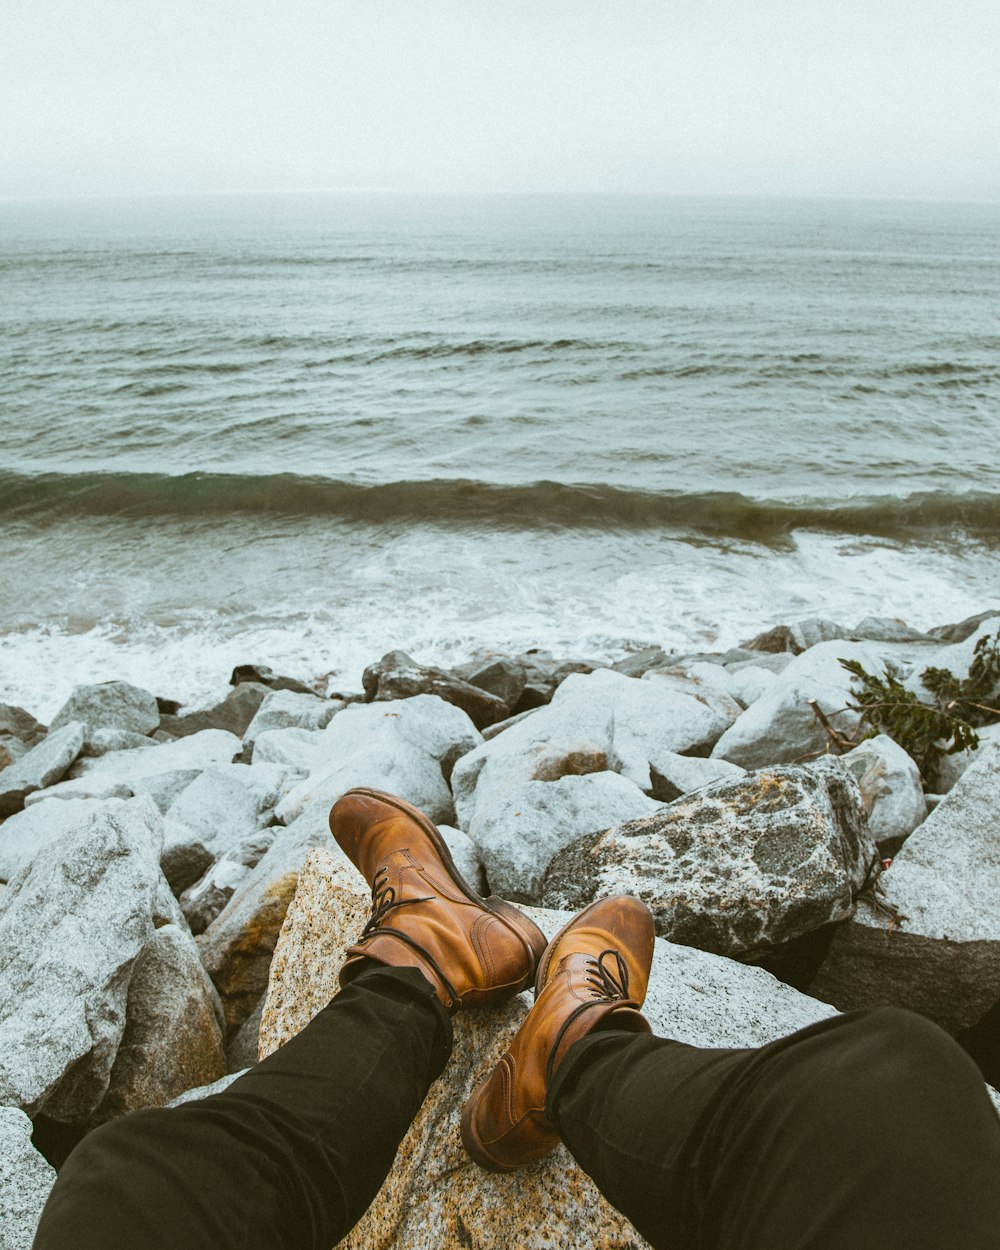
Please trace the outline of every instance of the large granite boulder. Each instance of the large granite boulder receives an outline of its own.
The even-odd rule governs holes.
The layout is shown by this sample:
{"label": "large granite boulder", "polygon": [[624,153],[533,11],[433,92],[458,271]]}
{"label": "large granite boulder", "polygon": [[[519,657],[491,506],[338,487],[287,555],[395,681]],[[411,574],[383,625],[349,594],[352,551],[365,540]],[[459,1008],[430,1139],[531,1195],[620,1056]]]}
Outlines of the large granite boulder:
{"label": "large granite boulder", "polygon": [[308,775],[323,763],[323,747],[325,740],[322,732],[296,727],[260,731],[253,741],[252,760],[253,764],[266,763],[282,764]]}
{"label": "large granite boulder", "polygon": [[207,729],[178,741],[165,742],[145,750],[111,751],[98,758],[78,760],[70,774],[73,779],[102,785],[112,782],[127,786],[134,793],[148,793],[163,812],[163,803],[176,797],[177,793],[192,781],[197,774],[217,764],[230,763],[243,746],[241,740],[233,734],[219,729]]}
{"label": "large granite boulder", "polygon": [[733,781],[722,781],[671,803],[653,816],[583,837],[556,854],[549,866],[541,896],[545,905],[576,911],[595,899],[625,892],[641,897],[655,915],[657,933],[673,941],[730,956],[745,957],[763,953],[798,936],[849,916],[877,851],[867,829],[863,803],[855,781],[837,759],[827,757],[812,764],[764,769]]}
{"label": "large granite boulder", "polygon": [[828,641],[816,645],[796,657],[758,699],[753,702],[715,744],[711,755],[751,769],[788,762],[823,751],[828,745],[828,735],[814,713],[811,703],[815,701],[837,731],[850,737],[859,725],[860,715],[845,706],[853,700],[851,675],[840,664],[841,659],[860,660],[868,671],[880,676],[884,674],[885,665],[877,644]]}
{"label": "large granite boulder", "polygon": [[221,764],[207,768],[179,794],[166,813],[167,819],[186,829],[215,855],[221,856],[257,831],[274,822],[274,812],[284,795],[287,780],[301,776],[278,764]]}
{"label": "large granite boulder", "polygon": [[579,776],[568,776],[555,781],[530,781],[500,792],[478,809],[468,833],[480,850],[491,892],[516,902],[539,902],[545,870],[556,852],[580,836],[647,816],[661,808],[632,782],[618,774],[606,771]]}
{"label": "large granite boulder", "polygon": [[298,728],[315,731],[325,728],[335,714],[345,706],[345,701],[324,699],[316,695],[287,690],[274,690],[264,698],[244,734],[244,742],[252,743],[264,732],[290,728]]}
{"label": "large granite boulder", "polygon": [[112,729],[140,735],[150,734],[159,727],[160,714],[154,695],[125,681],[108,681],[103,683],[76,686],[67,701],[54,717],[49,728],[50,733],[76,721],[85,726],[85,741],[89,742],[97,729]]}
{"label": "large granite boulder", "polygon": [[[455,1020],[455,1048],[444,1080],[436,1081],[402,1144],[386,1182],[367,1213],[341,1244],[347,1250],[376,1246],[396,1250],[425,1245],[466,1247],[472,1250],[543,1246],[552,1250],[637,1250],[645,1244],[625,1218],[608,1204],[561,1146],[543,1162],[502,1177],[480,1170],[466,1157],[459,1135],[460,1111],[473,1086],[497,1061],[525,1015],[532,997],[526,993],[498,1009],[460,1014]],[[645,1010],[657,1032],[697,1046],[753,1046],[763,1044],[832,1014],[831,1008],[788,988],[763,971],[658,940]],[[261,1055],[269,1054],[300,1030],[334,995],[345,949],[356,936],[367,913],[367,891],[361,879],[328,853],[313,851],[276,950],[260,1034]],[[550,938],[569,918],[565,913],[536,911],[529,912]]]}
{"label": "large granite boulder", "polygon": [[853,919],[839,930],[811,990],[843,1009],[879,1005],[903,1006],[923,1013],[953,1032],[972,1026],[1000,999],[1000,745],[991,744],[926,820],[913,832],[879,881],[877,891],[864,895]]}
{"label": "large granite boulder", "polygon": [[222,1006],[199,957],[197,947],[190,933],[172,924],[158,928],[137,959],[129,986],[124,1030],[112,1069],[108,1089],[91,1122],[97,1124],[134,1110],[164,1105],[183,1091],[215,1081],[226,1072]]}
{"label": "large granite boulder", "polygon": [[27,796],[52,784],[63,777],[82,749],[84,740],[84,726],[79,722],[72,722],[52,732],[36,746],[0,772],[0,820],[22,810]]}
{"label": "large granite boulder", "polygon": [[148,800],[112,800],[98,805],[82,821],[75,832],[59,840],[52,854],[39,856],[0,894],[0,1102],[69,1122],[88,1119],[104,1095],[125,1024],[128,989],[135,962],[152,935],[154,902],[160,879],[161,817]]}
{"label": "large granite boulder", "polygon": [[650,760],[662,751],[705,754],[728,722],[707,704],[664,681],[635,679],[605,668],[591,673],[570,675],[557,689],[550,704],[518,722],[459,760],[451,778],[459,824],[468,829],[479,807],[510,786],[534,780],[556,780],[562,776],[608,770],[619,772],[647,793],[651,790]]}
{"label": "large granite boulder", "polygon": [[56,1178],[56,1172],[31,1143],[32,1122],[24,1112],[14,1107],[0,1106],[0,1250],[30,1250],[43,1208]]}
{"label": "large granite boulder", "polygon": [[60,801],[52,800],[34,804],[8,818],[0,827],[0,881],[9,881],[30,864],[43,848],[55,848],[63,838],[79,829],[82,820],[95,809],[92,801],[81,799],[68,799]]}
{"label": "large granite boulder", "polygon": [[[942,794],[948,793],[964,773],[979,756],[979,752],[982,746],[989,743],[1000,743],[1000,722],[976,728],[979,745],[975,748],[944,755],[940,758],[937,773],[937,791]],[[31,801],[30,797],[26,801],[26,805]]]}
{"label": "large granite boulder", "polygon": [[840,758],[858,782],[865,804],[870,832],[878,845],[894,851],[927,816],[927,805],[918,768],[912,758],[891,738],[883,733],[862,742],[859,746]]}
{"label": "large granite boulder", "polygon": [[322,730],[323,740],[312,773],[291,790],[275,811],[279,820],[289,823],[308,806],[324,802],[328,808],[344,791],[356,786],[367,786],[391,792],[416,805],[438,823],[454,823],[454,807],[445,774],[457,757],[473,749],[483,739],[464,711],[434,695],[424,694],[396,701],[349,705]]}
{"label": "large granite boulder", "polygon": [[423,694],[435,696],[462,709],[478,729],[504,719],[510,714],[511,708],[504,700],[477,685],[472,684],[453,674],[419,664],[404,652],[397,650],[388,653],[377,663],[364,669],[363,684],[368,702],[396,701]]}

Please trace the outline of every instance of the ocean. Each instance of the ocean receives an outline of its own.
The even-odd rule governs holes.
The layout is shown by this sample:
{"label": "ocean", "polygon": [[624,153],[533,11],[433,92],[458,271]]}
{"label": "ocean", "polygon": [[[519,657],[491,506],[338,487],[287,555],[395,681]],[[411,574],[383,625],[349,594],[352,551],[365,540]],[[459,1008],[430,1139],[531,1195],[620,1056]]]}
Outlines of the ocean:
{"label": "ocean", "polygon": [[724,648],[776,623],[819,613],[851,625],[867,615],[889,615],[928,628],[1000,603],[1000,205],[589,196],[402,197],[353,194],[0,203],[0,697],[48,718],[77,683],[122,677],[193,706],[220,696],[234,664],[255,661],[335,689],[359,689],[362,667],[395,646],[433,664],[457,661],[480,649],[546,648],[566,657],[612,658],[651,641],[677,650]]}

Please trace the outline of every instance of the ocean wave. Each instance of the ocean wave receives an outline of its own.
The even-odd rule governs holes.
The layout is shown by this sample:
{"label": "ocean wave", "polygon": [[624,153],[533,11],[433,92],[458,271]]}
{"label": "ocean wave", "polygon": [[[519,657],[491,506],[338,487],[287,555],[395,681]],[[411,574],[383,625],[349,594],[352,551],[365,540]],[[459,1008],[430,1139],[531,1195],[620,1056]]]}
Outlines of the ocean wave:
{"label": "ocean wave", "polygon": [[523,484],[495,484],[469,479],[411,480],[372,484],[290,474],[258,475],[195,473],[182,475],[100,472],[30,474],[0,471],[0,518],[42,525],[79,517],[149,518],[278,515],[383,525],[402,522],[533,530],[542,527],[622,529],[674,528],[767,543],[779,542],[796,529],[816,529],[850,535],[931,541],[946,539],[957,531],[987,539],[1000,538],[1000,495],[986,492],[921,492],[902,497],[878,495],[842,501],[817,499],[791,502],[752,498],[736,492],[714,491],[688,493],[635,490],[604,484],[567,484],[546,480]]}

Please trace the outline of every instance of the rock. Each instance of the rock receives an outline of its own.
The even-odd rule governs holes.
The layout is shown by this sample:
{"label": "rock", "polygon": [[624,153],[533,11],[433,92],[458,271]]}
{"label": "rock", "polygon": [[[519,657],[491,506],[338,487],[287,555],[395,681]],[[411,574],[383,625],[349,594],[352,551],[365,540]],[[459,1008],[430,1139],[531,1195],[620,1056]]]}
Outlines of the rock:
{"label": "rock", "polygon": [[0,901],[0,1104],[19,1106],[32,1115],[42,1110],[53,1119],[74,1122],[88,1119],[104,1095],[124,1026],[128,988],[134,964],[153,932],[152,908],[160,872],[161,817],[149,800],[110,801],[97,805],[50,855],[40,856],[6,888]]}
{"label": "rock", "polygon": [[186,828],[216,856],[221,856],[255,832],[274,822],[274,810],[284,796],[284,786],[290,770],[278,764],[221,764],[206,769],[180,793],[168,809],[167,818]]}
{"label": "rock", "polygon": [[[470,1166],[459,1137],[459,1115],[472,1087],[506,1050],[532,999],[526,993],[491,1011],[460,1013],[455,1019],[455,1045],[446,1080],[436,1081],[402,1144],[388,1179],[366,1214],[341,1245],[349,1250],[378,1246],[395,1250],[428,1244],[483,1250],[541,1245],[539,1229],[548,1250],[632,1250],[645,1244],[627,1221],[606,1202],[561,1146],[541,1164],[499,1177]],[[645,1010],[657,1032],[694,1045],[725,1047],[758,1046],[832,1014],[832,1009],[781,984],[765,972],[658,940]],[[261,1053],[267,1055],[300,1030],[333,996],[344,953],[365,914],[366,898],[325,854],[314,851],[279,941],[261,1027]],[[570,919],[564,913],[532,911],[531,915],[550,938]]]}
{"label": "rock", "polygon": [[787,651],[799,654],[820,643],[847,638],[850,633],[842,624],[820,617],[812,617],[800,621],[791,626],[781,625],[740,645],[750,651],[776,652]]}
{"label": "rock", "polygon": [[975,632],[982,623],[1000,616],[1000,606],[969,617],[958,623],[933,628],[927,631],[929,636],[945,643],[955,643],[962,642]]}
{"label": "rock", "polygon": [[210,707],[178,716],[161,716],[161,727],[178,739],[208,730],[226,731],[241,739],[269,691],[269,686],[254,682],[241,682],[222,701]]}
{"label": "rock", "polygon": [[290,728],[298,728],[315,731],[325,728],[334,715],[346,705],[343,700],[325,700],[311,693],[307,694],[285,690],[277,690],[265,697],[244,735],[245,742],[253,742],[264,732]]}
{"label": "rock", "polygon": [[479,849],[468,834],[459,829],[441,824],[438,828],[445,842],[458,870],[470,886],[484,897],[489,890]]}
{"label": "rock", "polygon": [[755,665],[741,665],[738,672],[732,673],[732,695],[745,709],[764,695],[776,679],[777,675],[773,670]]}
{"label": "rock", "polygon": [[271,668],[265,665],[246,664],[237,666],[233,669],[229,684],[234,687],[247,682],[265,685],[273,690],[315,695],[315,691],[307,684],[295,678],[276,675]]}
{"label": "rock", "polygon": [[949,792],[968,768],[978,757],[979,751],[983,745],[990,743],[1000,743],[1000,722],[990,725],[978,727],[976,733],[980,746],[973,750],[965,750],[951,754],[946,754],[941,757],[938,768],[938,783],[941,794]]}
{"label": "rock", "polygon": [[180,796],[201,774],[202,769],[178,769],[133,778],[130,784],[134,795],[148,795],[162,813],[166,814]]}
{"label": "rock", "polygon": [[724,760],[683,756],[673,752],[660,752],[650,762],[652,797],[660,802],[668,802],[721,780],[734,779],[744,775],[745,770]]}
{"label": "rock", "polygon": [[111,751],[99,758],[79,760],[72,770],[74,778],[92,783],[112,781],[127,786],[135,793],[149,794],[163,811],[164,802],[168,808],[178,793],[188,785],[205,769],[221,763],[229,764],[242,747],[241,740],[228,732],[210,729],[145,750]]}
{"label": "rock", "polygon": [[167,698],[156,696],[156,704],[162,718],[163,715],[176,716],[183,705],[178,701]]}
{"label": "rock", "polygon": [[4,1250],[30,1250],[41,1213],[56,1178],[56,1172],[31,1143],[32,1121],[18,1108],[0,1106],[0,1247]]}
{"label": "rock", "polygon": [[761,652],[754,655],[752,659],[740,660],[727,664],[727,670],[733,676],[750,667],[762,668],[777,673],[782,672],[795,658],[791,652],[786,651],[778,652]]}
{"label": "rock", "polygon": [[197,937],[201,958],[223,1001],[229,1036],[242,1024],[266,988],[270,963],[279,931],[309,850],[317,846],[332,847],[338,856],[343,855],[331,837],[327,823],[328,805],[323,802],[306,809],[293,823],[280,832],[270,848],[205,932]]}
{"label": "rock", "polygon": [[432,695],[420,695],[398,701],[350,705],[337,715],[324,730],[317,764],[307,778],[292,789],[275,811],[279,820],[292,821],[310,804],[325,804],[327,808],[347,789],[361,785],[388,791],[416,805],[437,823],[454,823],[454,807],[443,769],[447,762],[473,749],[482,740],[469,718],[458,708]]}
{"label": "rock", "polygon": [[85,777],[72,780],[65,780],[27,795],[24,802],[25,810],[54,799],[71,800],[103,800],[111,798],[129,798],[134,795],[131,787],[110,778],[91,780]]}
{"label": "rock", "polygon": [[604,771],[581,776],[567,776],[555,781],[529,781],[495,794],[487,803],[478,806],[469,833],[480,851],[491,891],[515,902],[538,902],[545,870],[555,853],[578,837],[657,812],[660,806],[648,797],[632,782],[613,772]]}
{"label": "rock", "polygon": [[876,852],[866,826],[863,803],[855,781],[839,761],[829,757],[809,765],[777,767],[715,784],[670,804],[655,815],[578,839],[557,854],[549,865],[542,893],[544,904],[577,911],[595,899],[623,892],[643,898],[655,916],[657,933],[674,941],[738,958],[763,953],[798,936],[849,916]]}
{"label": "rock", "polygon": [[129,986],[125,1027],[112,1070],[109,1087],[93,1118],[94,1125],[141,1108],[161,1106],[186,1090],[213,1082],[225,1073],[221,1003],[199,959],[197,947],[190,933],[169,924],[156,930],[136,963]]}
{"label": "rock", "polygon": [[471,684],[495,696],[505,704],[508,710],[516,706],[524,690],[527,680],[527,669],[519,660],[502,657],[483,664],[468,665],[457,671],[459,676]]}
{"label": "rock", "polygon": [[1000,839],[997,832],[997,814],[1000,809],[1000,746],[990,745],[919,828],[913,832],[880,879],[876,897],[864,896],[852,921],[839,930],[815,981],[813,992],[845,1009],[885,1004],[907,1007],[930,1017],[952,1032],[972,1026],[1000,997]]}
{"label": "rock", "polygon": [[459,824],[468,829],[480,804],[486,804],[495,793],[532,780],[556,780],[562,776],[616,770],[647,792],[652,788],[648,761],[663,751],[705,751],[727,722],[702,702],[662,681],[631,678],[604,668],[587,675],[571,675],[558,689],[550,704],[460,759],[451,778]]}
{"label": "rock", "polygon": [[195,883],[187,887],[180,896],[180,905],[191,931],[196,934],[203,932],[221,912],[232,896],[273,843],[278,832],[283,831],[279,825],[249,833],[241,842],[233,846],[218,860],[210,865],[204,875]]}
{"label": "rock", "polygon": [[38,722],[31,714],[19,706],[0,703],[0,741],[10,738],[17,738],[30,748],[42,741],[47,733],[46,727]]}
{"label": "rock", "polygon": [[155,745],[153,739],[148,736],[122,729],[110,727],[98,727],[90,732],[85,741],[83,755],[91,757],[99,757],[111,751],[116,751],[148,748]]}
{"label": "rock", "polygon": [[786,625],[779,625],[758,635],[751,639],[740,644],[745,650],[773,653],[789,652],[798,653],[802,648],[796,645],[791,628]]}
{"label": "rock", "polygon": [[974,657],[976,644],[984,637],[995,635],[1000,629],[1000,616],[991,616],[982,621],[964,640],[933,650],[923,664],[907,678],[904,684],[923,700],[933,701],[934,697],[922,681],[922,674],[929,667],[947,669],[961,681],[969,676],[970,667]]}
{"label": "rock", "polygon": [[7,736],[0,739],[0,772],[27,754],[30,749],[28,745],[19,738]]}
{"label": "rock", "polygon": [[919,770],[910,756],[891,738],[883,733],[862,742],[858,747],[842,756],[842,761],[858,782],[866,808],[870,832],[878,845],[893,852],[926,817],[927,811]]}
{"label": "rock", "polygon": [[914,629],[898,618],[865,617],[847,636],[857,640],[896,643],[929,641],[930,636]]}
{"label": "rock", "polygon": [[164,825],[164,839],[160,862],[162,872],[174,894],[179,896],[191,886],[202,878],[215,862],[215,856],[192,831],[174,821],[165,820]]}
{"label": "rock", "polygon": [[699,701],[715,714],[721,727],[719,733],[730,726],[743,712],[743,706],[734,699],[729,689],[732,680],[723,666],[699,663],[690,668],[655,669],[647,671],[641,680],[654,682],[659,686],[666,685]]}
{"label": "rock", "polygon": [[226,1049],[226,1064],[227,1072],[243,1073],[258,1062],[260,1022],[266,996],[262,994],[256,1006],[237,1031]]}
{"label": "rock", "polygon": [[0,880],[9,881],[29,865],[44,847],[52,854],[56,854],[64,839],[77,831],[84,820],[97,809],[96,804],[85,799],[73,798],[35,803],[6,820],[0,828]]}
{"label": "rock", "polygon": [[880,675],[884,674],[885,666],[876,645],[835,641],[818,644],[794,659],[761,697],[751,704],[715,744],[711,755],[751,769],[787,762],[825,750],[828,745],[828,736],[812,711],[810,700],[814,700],[837,730],[850,737],[859,725],[859,714],[846,709],[846,704],[853,699],[851,675],[840,664],[841,659],[859,659],[868,671]]}
{"label": "rock", "polygon": [[82,749],[84,738],[84,726],[77,721],[66,725],[50,733],[45,739],[17,761],[0,772],[0,818],[5,818],[21,810],[28,795],[50,785],[63,777]]}
{"label": "rock", "polygon": [[363,675],[365,694],[369,702],[396,701],[419,695],[433,695],[464,710],[478,729],[506,718],[512,710],[505,702],[484,690],[442,670],[420,665],[404,652],[396,650],[388,653],[377,663],[366,668]]}
{"label": "rock", "polygon": [[252,759],[254,763],[271,763],[282,764],[308,774],[321,763],[320,754],[324,740],[320,732],[294,727],[265,731],[254,738]]}
{"label": "rock", "polygon": [[109,681],[104,683],[76,686],[70,697],[53,719],[49,729],[50,733],[72,723],[82,723],[85,729],[85,739],[89,742],[95,731],[102,728],[120,730],[139,735],[146,735],[157,729],[160,722],[160,713],[153,694],[123,681]]}
{"label": "rock", "polygon": [[530,716],[539,709],[535,708],[531,708],[492,725],[487,727],[482,733],[483,740],[488,741]]}
{"label": "rock", "polygon": [[236,1071],[229,1073],[208,1085],[189,1090],[177,1097],[167,1104],[168,1107],[175,1107],[222,1093],[248,1069],[241,1071]]}
{"label": "rock", "polygon": [[666,653],[658,646],[649,646],[626,656],[611,665],[611,669],[630,677],[640,677],[649,670],[669,667],[676,659]]}

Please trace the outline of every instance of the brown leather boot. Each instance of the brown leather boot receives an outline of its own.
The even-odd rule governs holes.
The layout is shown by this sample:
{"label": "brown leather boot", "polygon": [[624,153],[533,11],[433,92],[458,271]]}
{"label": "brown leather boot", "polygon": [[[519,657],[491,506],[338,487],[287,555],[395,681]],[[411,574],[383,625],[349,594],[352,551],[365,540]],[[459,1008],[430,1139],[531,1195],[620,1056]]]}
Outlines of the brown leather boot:
{"label": "brown leather boot", "polygon": [[639,1010],[645,998],[653,952],[654,924],[648,908],[636,898],[623,895],[597,901],[582,911],[549,944],[540,963],[535,988],[536,1001],[508,1049],[492,1072],[474,1088],[464,1109],[461,1124],[462,1140],[471,1158],[484,1169],[497,1172],[511,1171],[542,1158],[556,1146],[560,1136],[544,1115],[546,1093],[553,1074],[573,1043],[597,1029],[611,1027],[649,1033],[651,1027]]}
{"label": "brown leather boot", "polygon": [[358,941],[349,949],[339,982],[344,985],[370,960],[393,966],[417,966],[433,985],[448,1010],[491,1003],[511,996],[529,985],[546,944],[545,936],[527,916],[498,897],[481,898],[461,876],[439,831],[419,810],[391,794],[360,787],[346,792],[332,807],[329,818],[331,834],[372,887],[372,913]]}

